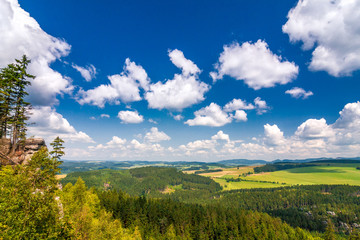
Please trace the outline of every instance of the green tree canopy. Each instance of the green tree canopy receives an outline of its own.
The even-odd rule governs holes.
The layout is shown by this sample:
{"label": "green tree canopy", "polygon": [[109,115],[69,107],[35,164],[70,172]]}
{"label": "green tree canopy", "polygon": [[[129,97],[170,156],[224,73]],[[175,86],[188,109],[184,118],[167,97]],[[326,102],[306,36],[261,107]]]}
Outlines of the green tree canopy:
{"label": "green tree canopy", "polygon": [[28,95],[27,88],[31,83],[30,80],[36,77],[27,73],[27,68],[30,61],[25,55],[19,60],[15,58],[15,63],[10,64],[6,67],[0,70],[0,137],[3,138],[10,137],[12,145],[11,152],[13,153],[17,148],[20,142],[25,139],[27,128],[27,121],[30,115],[31,104],[24,99]]}
{"label": "green tree canopy", "polygon": [[65,155],[63,143],[65,142],[58,136],[57,136],[52,143],[50,143],[53,149],[50,153],[52,156],[58,160],[64,155]]}

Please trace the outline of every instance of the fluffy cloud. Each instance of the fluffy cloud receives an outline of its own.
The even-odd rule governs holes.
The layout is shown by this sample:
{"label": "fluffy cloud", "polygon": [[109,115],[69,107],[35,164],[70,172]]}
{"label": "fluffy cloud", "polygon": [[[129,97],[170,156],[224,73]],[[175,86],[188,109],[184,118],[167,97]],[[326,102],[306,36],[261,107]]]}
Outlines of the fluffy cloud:
{"label": "fluffy cloud", "polygon": [[216,140],[195,140],[197,141],[190,142],[185,145],[180,145],[179,148],[180,151],[186,153],[184,154],[190,156],[193,155],[199,155],[197,154],[204,155],[215,154],[217,153],[216,146]]}
{"label": "fluffy cloud", "polygon": [[181,121],[183,118],[184,117],[180,114],[176,115],[172,115],[173,118],[177,121]]}
{"label": "fluffy cloud", "polygon": [[120,145],[124,145],[127,141],[126,139],[122,139],[116,136],[113,136],[112,140],[107,143],[107,146],[111,146],[118,147]]}
{"label": "fluffy cloud", "polygon": [[228,103],[224,106],[224,111],[229,112],[235,111],[238,110],[250,110],[255,109],[255,107],[254,105],[250,103],[251,104],[246,103],[246,101],[239,99],[234,99]]}
{"label": "fluffy cloud", "polygon": [[232,122],[232,117],[222,110],[220,106],[214,103],[211,103],[210,105],[199,110],[194,113],[195,117],[194,119],[189,120],[184,123],[190,126],[208,126],[219,127]]}
{"label": "fluffy cloud", "polygon": [[144,120],[143,116],[141,115],[136,111],[121,111],[118,113],[118,117],[121,121],[122,119],[122,123],[131,123],[135,124],[143,122]]}
{"label": "fluffy cloud", "polygon": [[260,115],[265,113],[271,108],[267,105],[266,101],[263,100],[259,97],[258,97],[254,99],[255,107],[256,105],[257,115],[258,113]]}
{"label": "fluffy cloud", "polygon": [[205,157],[204,161],[209,158],[214,156],[221,157],[230,156],[233,154],[239,153],[240,150],[239,145],[242,141],[238,140],[232,141],[229,136],[222,131],[219,131],[209,139],[200,140],[196,140],[180,146],[172,151],[180,155],[184,154],[187,156],[191,157],[195,156],[200,158]]}
{"label": "fluffy cloud", "polygon": [[303,50],[309,50],[315,48],[312,54],[312,58],[309,67],[311,70],[318,71],[323,70],[334,76],[350,75],[354,71],[360,69],[360,2],[353,0],[335,0],[337,1],[321,0],[314,1],[308,0],[300,0],[297,4],[288,14],[288,20],[283,27],[283,32],[288,34],[291,42],[303,41]]}
{"label": "fluffy cloud", "polygon": [[327,126],[326,120],[323,118],[319,119],[309,119],[300,125],[297,129],[295,133],[295,135],[300,137],[303,138],[309,138],[307,139],[316,138],[325,138],[330,137],[334,135],[334,133],[332,129],[328,124]]}
{"label": "fluffy cloud", "polygon": [[269,145],[281,145],[285,143],[285,139],[283,133],[278,127],[276,124],[272,125],[267,124],[265,125],[264,125],[265,143]]}
{"label": "fluffy cloud", "polygon": [[308,97],[313,95],[313,92],[309,91],[306,92],[304,89],[297,87],[295,87],[291,89],[286,91],[285,93],[290,95],[294,98],[300,98],[304,99],[308,98]]}
{"label": "fluffy cloud", "polygon": [[209,90],[209,86],[203,82],[199,81],[198,76],[200,72],[199,68],[191,61],[185,58],[182,52],[176,49],[169,52],[170,59],[174,65],[182,69],[182,74],[175,74],[173,80],[168,80],[164,83],[160,82],[150,85],[150,90],[145,94],[145,98],[148,102],[149,108],[158,109],[166,109],[179,111],[192,105],[200,102],[204,100],[204,94]]}
{"label": "fluffy cloud", "polygon": [[243,110],[237,110],[236,109],[235,114],[233,117],[235,120],[240,121],[245,121],[243,122],[247,121],[247,115],[245,111]]}
{"label": "fluffy cloud", "polygon": [[259,40],[256,43],[246,42],[240,46],[237,42],[231,45],[224,46],[224,50],[220,55],[219,61],[215,66],[216,72],[211,72],[210,75],[215,82],[218,79],[222,79],[225,74],[238,80],[242,80],[250,87],[256,90],[263,88],[267,88],[275,86],[277,84],[287,84],[297,77],[298,71],[298,67],[293,62],[283,61],[282,60],[281,56],[276,55],[271,52],[266,42]]}
{"label": "fluffy cloud", "polygon": [[152,127],[150,131],[151,132],[146,133],[144,140],[148,142],[154,142],[167,141],[171,139],[167,134],[158,130],[158,128],[154,127]]}
{"label": "fluffy cloud", "polygon": [[96,76],[97,72],[95,66],[91,64],[85,67],[82,67],[75,64],[72,64],[72,67],[77,70],[86,81],[89,82]]}
{"label": "fluffy cloud", "polygon": [[[239,122],[240,121],[247,121],[247,113],[243,110],[239,110],[242,109],[249,110],[256,109],[258,115],[260,115],[267,112],[270,108],[265,101],[258,97],[254,99],[254,105],[250,103],[249,105],[246,101],[239,99],[234,99],[228,103],[222,108],[218,105],[212,102],[210,105],[199,110],[194,113],[195,117],[196,118],[188,120],[184,123],[190,126],[208,126],[219,127],[232,122],[234,119]],[[234,111],[234,114],[230,113]]]}
{"label": "fluffy cloud", "polygon": [[218,133],[210,138],[213,140],[224,140],[228,142],[230,141],[229,135],[224,133],[223,131],[218,131]]}
{"label": "fluffy cloud", "polygon": [[127,58],[125,62],[124,71],[120,74],[113,75],[108,77],[110,84],[103,84],[95,88],[86,91],[80,90],[77,97],[77,101],[82,105],[85,104],[89,104],[97,106],[103,108],[106,102],[116,104],[120,104],[120,100],[125,103],[139,101],[142,99],[140,95],[140,87],[146,91],[149,87],[149,79],[144,69],[140,66],[131,61]]}
{"label": "fluffy cloud", "polygon": [[36,107],[32,110],[32,114],[29,122],[35,124],[28,126],[28,135],[33,135],[39,137],[45,138],[46,142],[51,142],[54,138],[58,136],[62,138],[66,141],[75,142],[79,142],[94,143],[91,137],[90,137],[85,133],[81,131],[77,131],[62,115],[56,112],[53,108],[47,106],[45,107]]}
{"label": "fluffy cloud", "polygon": [[93,89],[85,91],[81,89],[78,93],[77,100],[81,105],[86,104],[91,104],[103,108],[107,102],[114,104],[127,103],[142,100],[141,89],[143,90],[144,97],[148,102],[149,108],[158,109],[166,109],[179,111],[192,105],[200,102],[204,100],[204,94],[209,90],[210,86],[198,80],[198,76],[201,71],[191,60],[185,58],[183,53],[179,50],[169,51],[169,57],[173,64],[182,70],[182,74],[175,74],[173,79],[168,80],[164,83],[160,81],[154,84],[150,84],[150,80],[146,72],[142,67],[127,59],[125,62],[124,71],[120,74],[109,76],[110,83],[101,85]]}
{"label": "fluffy cloud", "polygon": [[24,54],[28,56],[32,61],[28,67],[29,73],[36,76],[29,88],[29,94],[30,102],[34,105],[47,105],[57,103],[56,97],[58,94],[69,93],[72,91],[73,87],[69,78],[63,76],[59,73],[50,68],[51,63],[69,54],[71,46],[64,41],[52,36],[43,31],[35,19],[34,19],[25,11],[21,8],[17,0],[0,0],[0,63],[0,67],[4,67],[8,64],[13,62],[15,58],[19,59]]}
{"label": "fluffy cloud", "polygon": [[345,128],[350,129],[359,128],[360,126],[360,103],[358,100],[358,102],[346,104],[342,111],[339,112],[340,116],[337,120],[334,125],[335,128],[340,128],[338,129]]}
{"label": "fluffy cloud", "polygon": [[340,116],[332,126],[335,131],[336,131],[336,135],[335,144],[340,145],[351,145],[360,143],[360,101],[346,104],[342,111],[340,111]]}
{"label": "fluffy cloud", "polygon": [[105,144],[99,144],[95,146],[89,146],[89,157],[94,158],[97,156],[101,155],[103,159],[127,159],[138,160],[146,155],[146,160],[152,157],[158,159],[164,156],[165,148],[156,142],[170,140],[170,137],[156,128],[152,128],[149,132],[146,133],[143,142],[135,139],[129,140],[117,136],[113,136],[111,140]]}
{"label": "fluffy cloud", "polygon": [[182,70],[183,75],[185,75],[185,76],[198,74],[201,72],[197,65],[195,64],[190,60],[185,58],[183,52],[177,49],[176,49],[172,51],[169,51],[169,56],[171,61],[174,65]]}

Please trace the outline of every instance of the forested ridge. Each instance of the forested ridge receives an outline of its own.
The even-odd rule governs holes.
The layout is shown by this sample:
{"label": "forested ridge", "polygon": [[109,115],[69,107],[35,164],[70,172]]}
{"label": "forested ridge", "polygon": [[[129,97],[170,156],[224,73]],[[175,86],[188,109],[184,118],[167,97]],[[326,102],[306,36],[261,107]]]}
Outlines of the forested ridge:
{"label": "forested ridge", "polygon": [[107,169],[82,172],[75,172],[68,174],[66,178],[61,180],[62,184],[70,183],[74,184],[80,176],[84,180],[89,187],[95,187],[99,189],[111,189],[122,190],[132,195],[145,195],[155,197],[161,196],[163,191],[187,192],[197,190],[212,193],[216,192],[222,189],[220,185],[209,178],[191,174],[185,174],[175,168],[159,167],[146,167],[142,168],[136,168],[128,170],[111,170]]}
{"label": "forested ridge", "polygon": [[[211,206],[216,208],[240,211],[250,211],[266,213],[271,216],[279,218],[294,228],[299,227],[314,232],[324,233],[331,221],[334,231],[345,236],[349,236],[360,230],[360,189],[358,186],[338,185],[324,185],[298,186],[264,189],[247,189],[227,191],[223,191],[218,188],[213,188],[207,189],[207,184],[213,182],[212,179],[190,174],[184,174],[172,168],[145,167],[129,170],[116,171],[112,170],[110,175],[105,178],[100,177],[107,174],[109,170],[92,171],[69,174],[70,178],[73,182],[77,177],[81,177],[92,186],[97,187],[99,193],[105,189],[102,184],[105,179],[110,183],[111,187],[111,191],[120,191],[119,198],[123,199],[125,195],[124,191],[128,193],[121,185],[116,185],[117,174],[128,174],[133,180],[138,178],[144,180],[144,185],[139,180],[137,193],[132,192],[128,196],[127,200],[139,196],[148,199],[160,198],[169,201],[174,201],[178,203],[196,204],[206,208]],[[160,186],[164,187],[168,184],[179,184],[183,179],[178,176],[185,176],[190,179],[207,179],[208,182],[203,181],[203,187],[197,189],[193,188],[189,190],[178,188],[169,194],[165,194],[158,191],[151,193],[151,191],[143,191],[149,186],[147,182],[147,177],[157,175],[151,179],[151,186]],[[124,211],[118,209],[116,217],[120,218],[119,212]],[[122,218],[125,223],[127,220],[126,213]],[[128,182],[123,179],[118,179],[126,185]],[[66,177],[63,182],[69,182]],[[133,175],[129,172],[133,171]],[[111,185],[113,181],[115,184]]]}
{"label": "forested ridge", "polygon": [[108,211],[111,211],[116,219],[120,219],[124,226],[130,228],[134,225],[138,225],[140,230],[145,238],[152,237],[155,239],[169,239],[169,235],[177,235],[179,239],[312,239],[311,234],[299,228],[293,228],[288,225],[277,218],[272,218],[268,214],[225,207],[218,205],[209,205],[189,204],[183,203],[169,199],[147,199],[144,197],[132,197],[121,191],[114,191],[104,191],[98,192],[101,203]]}

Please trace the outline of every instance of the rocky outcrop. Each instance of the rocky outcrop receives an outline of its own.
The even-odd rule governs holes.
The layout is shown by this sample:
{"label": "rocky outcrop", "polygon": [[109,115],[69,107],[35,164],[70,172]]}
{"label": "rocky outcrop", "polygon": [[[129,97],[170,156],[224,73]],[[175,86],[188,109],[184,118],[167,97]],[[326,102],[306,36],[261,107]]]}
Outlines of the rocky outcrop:
{"label": "rocky outcrop", "polygon": [[0,160],[1,165],[16,164],[25,164],[30,160],[34,153],[41,149],[42,147],[46,147],[46,145],[44,139],[40,138],[32,138],[30,139],[26,139],[24,144],[18,147],[14,154],[10,154],[11,144],[10,139],[0,139]]}

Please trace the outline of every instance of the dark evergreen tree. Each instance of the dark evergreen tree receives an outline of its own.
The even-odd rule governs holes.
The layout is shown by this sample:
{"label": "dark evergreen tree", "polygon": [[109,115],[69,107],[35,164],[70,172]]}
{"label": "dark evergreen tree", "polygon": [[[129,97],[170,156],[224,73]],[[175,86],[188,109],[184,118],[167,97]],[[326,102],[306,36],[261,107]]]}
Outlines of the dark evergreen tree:
{"label": "dark evergreen tree", "polygon": [[31,61],[24,55],[21,60],[16,59],[16,69],[15,67],[16,72],[14,73],[16,77],[14,85],[14,97],[15,101],[13,109],[13,115],[10,122],[12,125],[12,137],[11,135],[12,144],[11,153],[15,152],[16,148],[18,147],[19,141],[25,140],[27,125],[26,121],[29,119],[31,104],[25,101],[25,98],[28,94],[26,90],[27,86],[31,84],[29,80],[36,77],[27,73],[27,66]]}
{"label": "dark evergreen tree", "polygon": [[53,150],[51,151],[50,152],[51,155],[58,160],[64,155],[65,155],[63,144],[64,142],[58,135],[51,144],[50,142],[51,147],[52,145]]}
{"label": "dark evergreen tree", "polygon": [[28,95],[27,88],[30,84],[29,80],[35,78],[34,76],[27,73],[27,67],[30,62],[30,60],[24,55],[21,60],[16,59],[16,63],[7,66],[0,71],[0,138],[6,138],[9,134],[12,146],[11,149],[11,153],[14,153],[21,141],[25,139],[27,127],[27,123],[26,122],[29,118],[31,106],[30,103],[25,101],[25,97]]}
{"label": "dark evergreen tree", "polygon": [[16,79],[16,68],[14,64],[9,64],[8,66],[2,69],[1,68],[0,77],[0,121],[1,125],[0,134],[1,138],[6,138],[9,132],[9,122],[11,117],[12,111],[13,106],[15,101],[14,96],[14,86]]}

